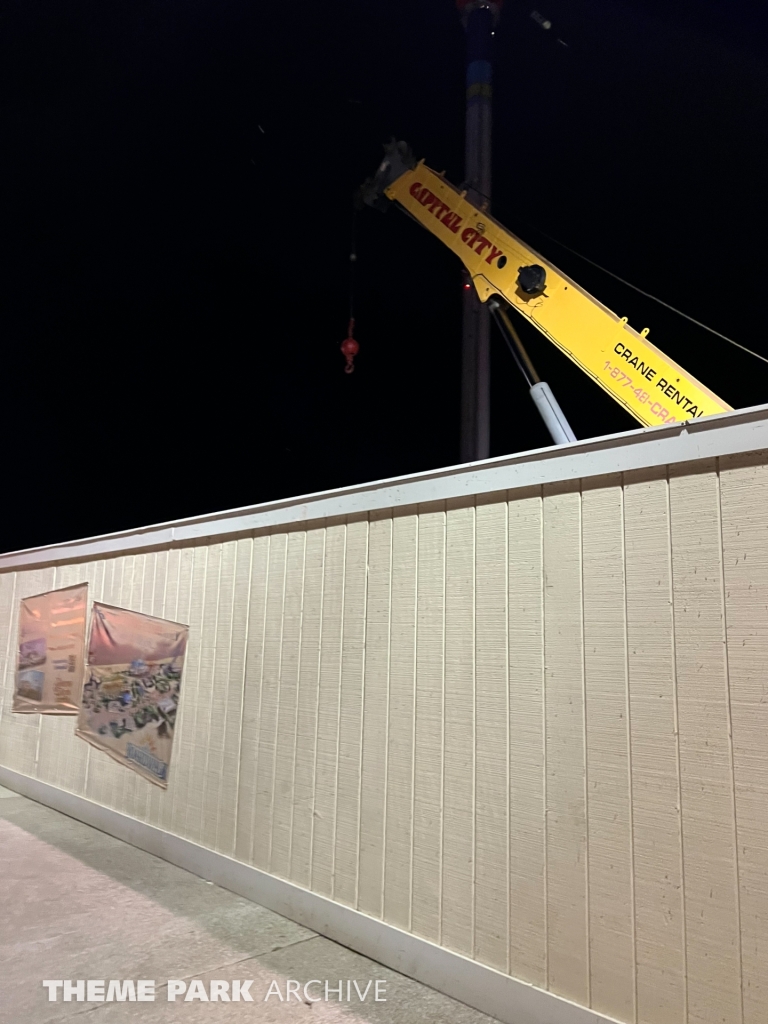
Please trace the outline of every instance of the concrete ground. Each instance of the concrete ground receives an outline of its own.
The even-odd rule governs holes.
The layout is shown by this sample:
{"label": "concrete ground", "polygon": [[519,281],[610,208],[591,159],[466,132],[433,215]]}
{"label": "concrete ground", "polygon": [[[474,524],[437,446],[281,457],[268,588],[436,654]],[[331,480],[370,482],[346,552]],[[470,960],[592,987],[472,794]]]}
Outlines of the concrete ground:
{"label": "concrete ground", "polygon": [[[493,1024],[492,1019],[326,939],[262,907],[53,810],[0,788],[0,1021],[6,1024],[53,1024],[75,1020],[103,1024],[140,1020],[147,1024],[256,1021],[273,1024]],[[63,1002],[61,988],[56,1002],[50,1002],[42,980],[154,980],[155,1002]],[[168,980],[185,982],[188,994],[210,994],[210,981],[252,980],[250,1002],[168,1000]],[[298,982],[298,997],[285,1002],[288,980]],[[374,1002],[374,985],[366,992],[367,982],[378,980],[380,1000]],[[314,978],[320,982],[304,991],[303,986]],[[325,1001],[324,982],[328,981],[329,1001]],[[366,999],[360,1003],[354,984]],[[205,983],[193,988],[193,978]],[[342,983],[342,1003],[336,991]]]}

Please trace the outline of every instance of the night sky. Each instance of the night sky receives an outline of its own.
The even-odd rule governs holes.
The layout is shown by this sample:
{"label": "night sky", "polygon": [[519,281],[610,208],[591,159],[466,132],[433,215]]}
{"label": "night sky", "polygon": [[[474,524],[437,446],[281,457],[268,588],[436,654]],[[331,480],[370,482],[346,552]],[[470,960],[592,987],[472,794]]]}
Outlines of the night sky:
{"label": "night sky", "polygon": [[[360,348],[355,374],[345,375],[339,347],[347,332],[353,191],[379,163],[382,143],[395,134],[457,185],[463,180],[464,34],[452,0],[343,0],[332,3],[200,0],[5,0],[0,17],[2,312],[2,425],[4,480],[0,551],[17,550],[448,465],[458,462],[461,322],[461,266],[437,241],[398,211],[358,215],[355,311]],[[764,5],[738,0],[507,0],[495,38],[493,215],[609,306],[735,408],[768,402],[768,367],[642,297],[546,238],[546,234],[768,357],[764,305],[768,267],[764,190],[768,181],[768,22]],[[515,320],[542,378],[550,382],[579,439],[634,428],[638,425],[519,316]],[[502,339],[493,337],[492,456],[544,446],[549,440]],[[546,32],[529,16],[534,8],[553,23]]]}

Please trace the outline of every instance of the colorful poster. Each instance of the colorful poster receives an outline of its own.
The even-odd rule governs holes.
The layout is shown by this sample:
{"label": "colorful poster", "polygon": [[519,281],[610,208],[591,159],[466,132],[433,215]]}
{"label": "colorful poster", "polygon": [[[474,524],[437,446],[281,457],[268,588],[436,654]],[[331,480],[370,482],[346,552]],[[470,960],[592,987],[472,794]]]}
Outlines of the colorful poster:
{"label": "colorful poster", "polygon": [[188,631],[188,626],[96,602],[93,607],[84,687],[76,734],[155,784],[165,788],[167,783]]}
{"label": "colorful poster", "polygon": [[12,707],[14,713],[78,714],[83,680],[88,584],[84,583],[72,587],[22,599],[20,603],[18,664]]}

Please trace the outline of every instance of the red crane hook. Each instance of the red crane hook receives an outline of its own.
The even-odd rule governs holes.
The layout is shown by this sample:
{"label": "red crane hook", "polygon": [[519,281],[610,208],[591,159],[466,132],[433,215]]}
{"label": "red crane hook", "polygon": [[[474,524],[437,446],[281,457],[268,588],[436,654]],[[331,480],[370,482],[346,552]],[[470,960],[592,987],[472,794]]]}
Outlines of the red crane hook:
{"label": "red crane hook", "polygon": [[346,365],[344,368],[345,373],[349,374],[354,372],[354,359],[359,351],[359,344],[353,335],[354,331],[355,319],[350,319],[348,327],[348,336],[341,344],[340,348],[346,359]]}

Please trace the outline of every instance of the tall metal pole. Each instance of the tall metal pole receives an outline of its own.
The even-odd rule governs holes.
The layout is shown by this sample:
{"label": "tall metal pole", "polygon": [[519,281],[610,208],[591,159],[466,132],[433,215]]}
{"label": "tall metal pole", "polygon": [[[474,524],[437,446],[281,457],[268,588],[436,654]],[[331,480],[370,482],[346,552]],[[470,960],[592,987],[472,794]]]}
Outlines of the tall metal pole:
{"label": "tall metal pole", "polygon": [[[465,178],[468,198],[477,206],[490,208],[491,184],[491,151],[492,37],[502,0],[458,0],[467,36]],[[490,453],[490,315],[466,276],[463,297],[462,392],[460,459],[464,463],[488,458]]]}

